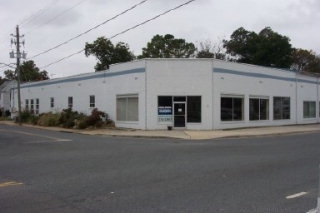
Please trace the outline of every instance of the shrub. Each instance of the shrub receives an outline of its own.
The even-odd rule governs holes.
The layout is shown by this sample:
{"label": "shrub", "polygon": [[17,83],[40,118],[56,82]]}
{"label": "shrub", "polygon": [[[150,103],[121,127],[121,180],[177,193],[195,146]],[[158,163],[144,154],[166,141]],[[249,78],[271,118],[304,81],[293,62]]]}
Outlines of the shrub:
{"label": "shrub", "polygon": [[88,127],[86,120],[86,118],[82,118],[82,119],[77,120],[76,124],[76,128],[79,129],[84,129]]}
{"label": "shrub", "polygon": [[12,116],[11,115],[11,112],[8,110],[5,111],[5,116],[8,117]]}
{"label": "shrub", "polygon": [[55,114],[51,112],[47,113],[40,115],[38,122],[37,120],[37,125],[44,126],[58,126],[59,124],[60,114]]}
{"label": "shrub", "polygon": [[26,123],[35,124],[33,125],[37,124],[37,122],[39,118],[39,116],[37,116],[28,111],[22,111],[20,115],[21,122]]}
{"label": "shrub", "polygon": [[72,109],[68,108],[70,109],[66,109],[62,110],[62,112],[59,119],[59,123],[62,127],[66,128],[70,128],[77,127],[77,123],[80,122],[78,121],[84,119],[85,115],[76,111],[72,111]]}
{"label": "shrub", "polygon": [[104,124],[103,123],[102,117],[105,117],[106,113],[103,112],[98,110],[97,108],[94,108],[91,113],[91,115],[89,115],[86,119],[87,125],[89,126],[100,127]]}
{"label": "shrub", "polygon": [[75,125],[75,120],[79,117],[79,113],[76,111],[72,111],[72,109],[70,108],[66,109],[64,109],[61,114],[59,120],[59,124],[63,126],[61,127],[68,128],[73,128]]}

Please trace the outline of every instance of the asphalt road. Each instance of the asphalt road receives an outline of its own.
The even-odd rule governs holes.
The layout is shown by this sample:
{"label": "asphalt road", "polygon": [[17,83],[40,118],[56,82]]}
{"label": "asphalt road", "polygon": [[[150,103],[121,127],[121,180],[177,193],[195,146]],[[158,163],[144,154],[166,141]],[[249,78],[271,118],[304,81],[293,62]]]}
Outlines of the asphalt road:
{"label": "asphalt road", "polygon": [[320,133],[302,134],[282,136],[198,141],[188,141],[173,139],[128,138],[93,136],[42,130],[24,127],[0,125],[0,212],[42,212],[65,212],[154,213],[195,213],[209,212],[242,213],[259,212],[263,213],[282,212],[298,213],[305,212],[316,207],[319,179],[320,147]]}

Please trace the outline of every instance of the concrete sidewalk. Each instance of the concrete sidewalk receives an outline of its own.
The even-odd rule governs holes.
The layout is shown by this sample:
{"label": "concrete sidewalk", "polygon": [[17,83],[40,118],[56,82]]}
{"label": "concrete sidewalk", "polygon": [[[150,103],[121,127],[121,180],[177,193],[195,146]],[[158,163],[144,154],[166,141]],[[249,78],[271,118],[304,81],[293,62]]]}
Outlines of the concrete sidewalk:
{"label": "concrete sidewalk", "polygon": [[111,130],[107,129],[91,130],[80,131],[79,133],[85,134],[98,135],[120,136],[139,137],[152,137],[175,138],[179,139],[200,140],[211,139],[228,138],[251,137],[273,135],[292,134],[312,132],[320,131],[320,124],[313,124],[311,125],[298,125],[286,126],[268,127],[250,128],[223,130],[206,131],[204,130],[195,131],[191,130],[170,130],[172,131],[164,130]]}
{"label": "concrete sidewalk", "polygon": [[[120,129],[104,129],[84,130],[68,129],[56,127],[45,127],[23,124],[23,126],[56,131],[71,132],[80,134],[95,135],[117,136],[124,137],[142,137],[165,138],[173,138],[191,140],[199,140],[210,139],[227,138],[250,137],[273,135],[292,134],[312,132],[320,131],[320,124],[299,125],[266,127],[252,128],[235,129],[227,130],[219,130],[209,131],[201,130],[197,131],[189,130],[144,130]],[[0,124],[13,125],[18,125],[11,121],[0,121]]]}

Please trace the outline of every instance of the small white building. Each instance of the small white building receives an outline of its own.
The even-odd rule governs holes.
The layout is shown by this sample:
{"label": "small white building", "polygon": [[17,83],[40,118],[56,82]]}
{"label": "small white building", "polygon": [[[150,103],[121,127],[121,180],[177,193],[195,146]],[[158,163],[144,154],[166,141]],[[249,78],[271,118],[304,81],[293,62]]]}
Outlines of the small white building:
{"label": "small white building", "polygon": [[10,101],[11,95],[10,93],[11,89],[17,86],[17,82],[15,81],[4,81],[0,86],[0,111],[1,111],[3,116],[5,115],[6,111],[11,111],[10,105]]}
{"label": "small white building", "polygon": [[[77,111],[89,114],[94,107],[106,112],[118,127],[153,130],[154,129],[167,129],[169,125],[175,128],[181,128],[197,130],[207,130],[263,126],[320,123],[319,112],[320,88],[320,81],[318,77],[305,75],[286,70],[208,59],[144,59],[136,61],[112,65],[108,71],[98,72],[31,83],[26,83],[21,85],[22,108],[33,112],[37,114],[50,111],[59,112],[69,107]],[[15,88],[12,92],[12,105],[17,109],[17,91]]]}

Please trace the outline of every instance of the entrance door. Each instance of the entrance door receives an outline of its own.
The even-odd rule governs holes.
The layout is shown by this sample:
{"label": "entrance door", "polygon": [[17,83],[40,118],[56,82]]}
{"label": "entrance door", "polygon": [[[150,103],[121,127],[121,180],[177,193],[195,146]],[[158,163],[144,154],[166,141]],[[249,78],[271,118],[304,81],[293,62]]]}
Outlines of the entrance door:
{"label": "entrance door", "polygon": [[174,127],[185,127],[186,123],[186,104],[184,103],[174,103]]}

